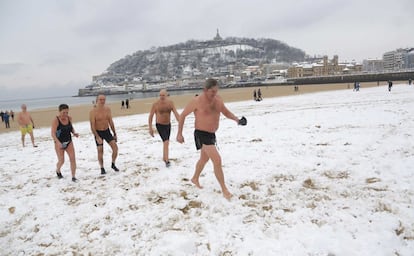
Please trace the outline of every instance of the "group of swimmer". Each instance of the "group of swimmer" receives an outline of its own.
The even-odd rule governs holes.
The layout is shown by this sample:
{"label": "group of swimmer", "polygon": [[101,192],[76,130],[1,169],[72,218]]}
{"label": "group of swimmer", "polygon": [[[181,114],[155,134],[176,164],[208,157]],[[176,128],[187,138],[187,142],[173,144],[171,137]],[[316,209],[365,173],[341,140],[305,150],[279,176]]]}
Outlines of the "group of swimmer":
{"label": "group of swimmer", "polygon": [[[156,128],[163,142],[163,160],[167,168],[170,166],[169,155],[169,141],[171,130],[171,111],[178,122],[178,129],[176,139],[179,143],[184,143],[184,138],[182,134],[186,117],[193,112],[195,117],[194,129],[194,136],[196,148],[200,153],[191,181],[196,187],[201,189],[202,187],[199,181],[200,176],[207,162],[211,160],[213,164],[214,172],[219,184],[224,197],[230,199],[232,195],[226,186],[222,166],[222,159],[216,147],[216,138],[215,133],[219,126],[220,114],[222,114],[227,118],[233,120],[239,125],[246,125],[247,121],[245,117],[239,118],[232,113],[225,105],[222,99],[218,94],[219,85],[217,80],[210,78],[205,81],[202,93],[193,98],[185,107],[180,115],[177,111],[172,100],[168,99],[168,94],[166,90],[162,89],[159,94],[159,99],[153,103],[149,116],[148,121],[149,134],[154,137],[153,120],[155,114],[155,118]],[[89,113],[90,127],[95,139],[97,149],[99,166],[101,175],[106,174],[103,158],[103,140],[112,148],[111,167],[115,172],[120,172],[116,165],[116,161],[118,154],[117,135],[110,108],[105,105],[106,97],[102,94],[97,96],[96,104]],[[63,178],[61,170],[65,160],[64,153],[66,152],[69,158],[72,178],[73,183],[77,181],[76,174],[76,165],[75,150],[72,141],[72,135],[78,137],[79,135],[72,124],[72,119],[69,115],[69,106],[66,104],[61,104],[58,109],[60,113],[52,120],[51,131],[51,135],[54,141],[57,158],[56,170],[56,174],[59,179]],[[24,147],[24,137],[26,133],[30,134],[34,147],[33,131],[34,123],[28,112],[22,110],[23,116],[20,124],[22,133],[22,142]]]}

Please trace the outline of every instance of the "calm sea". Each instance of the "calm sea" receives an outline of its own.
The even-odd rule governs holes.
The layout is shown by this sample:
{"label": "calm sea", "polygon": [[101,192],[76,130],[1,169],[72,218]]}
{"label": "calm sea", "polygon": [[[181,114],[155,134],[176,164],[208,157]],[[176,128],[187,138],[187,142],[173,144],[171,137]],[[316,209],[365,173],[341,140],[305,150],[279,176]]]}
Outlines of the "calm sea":
{"label": "calm sea", "polygon": [[[0,100],[0,110],[7,111],[13,110],[15,112],[19,112],[21,104],[26,104],[29,111],[32,110],[48,108],[57,108],[61,104],[65,103],[71,106],[90,104],[97,98],[94,96],[81,97],[67,96],[62,96],[60,97],[32,98],[24,99],[12,99]],[[137,93],[126,94],[110,95],[106,95],[108,103],[116,102],[120,102],[127,99],[131,100],[134,99],[138,99],[154,97],[158,97],[159,92],[149,92],[141,93],[137,92]],[[169,91],[168,94],[173,95],[192,94],[197,92],[200,90],[181,90],[179,91]]]}

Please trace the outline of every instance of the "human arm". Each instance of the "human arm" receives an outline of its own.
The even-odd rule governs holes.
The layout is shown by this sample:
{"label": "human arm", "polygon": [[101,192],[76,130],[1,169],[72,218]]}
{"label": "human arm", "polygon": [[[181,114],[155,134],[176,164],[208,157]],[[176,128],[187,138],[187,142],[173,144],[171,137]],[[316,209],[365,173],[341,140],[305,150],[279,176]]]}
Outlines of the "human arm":
{"label": "human arm", "polygon": [[110,108],[108,108],[108,113],[107,111],[108,117],[108,119],[109,125],[113,133],[113,136],[116,142],[117,139],[117,136],[114,123],[113,120]]}
{"label": "human arm", "polygon": [[172,110],[175,117],[177,121],[178,122],[179,122],[180,116],[176,109],[176,108],[173,102],[172,103]]}
{"label": "human arm", "polygon": [[35,125],[33,120],[31,116],[29,116],[31,123],[32,123],[32,127],[35,128]]}
{"label": "human arm", "polygon": [[[74,128],[73,123],[72,125],[72,129],[71,133],[76,137],[79,137],[79,133],[76,132]],[[70,117],[69,116],[69,121],[72,123],[72,122],[72,118]]]}
{"label": "human arm", "polygon": [[239,118],[232,113],[225,105],[222,101],[221,104],[222,104],[221,107],[221,111],[224,116],[229,119],[233,120],[238,123],[239,122]]}
{"label": "human arm", "polygon": [[96,128],[96,123],[95,112],[93,108],[90,112],[90,125],[91,131],[93,134],[97,143],[100,144],[102,144],[102,139],[98,134]]}
{"label": "human arm", "polygon": [[156,110],[156,106],[155,102],[152,106],[148,119],[148,122],[149,132],[152,137],[154,137],[154,133],[152,125],[153,119],[153,118],[154,115]]}
{"label": "human arm", "polygon": [[180,115],[179,114],[178,129],[177,134],[177,138],[176,138],[179,143],[184,143],[184,139],[182,133],[185,120],[186,116],[193,112],[196,108],[196,101],[193,99],[184,109]]}
{"label": "human arm", "polygon": [[60,143],[60,141],[58,140],[56,132],[57,132],[58,122],[57,118],[54,118],[52,122],[51,129],[51,136],[54,142],[56,143]]}
{"label": "human arm", "polygon": [[247,120],[243,115],[240,119],[236,116],[229,110],[228,109],[223,102],[222,108],[222,112],[224,116],[228,118],[237,122],[239,126],[240,125],[244,125],[243,126],[247,125]]}

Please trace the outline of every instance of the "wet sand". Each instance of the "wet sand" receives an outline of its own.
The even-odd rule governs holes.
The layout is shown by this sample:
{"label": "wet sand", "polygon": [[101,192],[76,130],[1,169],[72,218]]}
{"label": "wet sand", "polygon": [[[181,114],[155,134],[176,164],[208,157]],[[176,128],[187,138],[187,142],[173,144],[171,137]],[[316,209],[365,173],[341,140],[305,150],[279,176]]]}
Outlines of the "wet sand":
{"label": "wet sand", "polygon": [[[226,103],[240,101],[253,100],[253,90],[260,88],[262,92],[263,99],[291,95],[323,91],[347,89],[353,90],[353,83],[339,83],[337,84],[305,85],[299,86],[299,91],[295,92],[293,86],[263,86],[241,88],[221,89],[219,90],[219,94]],[[145,113],[149,113],[152,103],[158,98],[147,98],[143,99],[134,99],[130,101],[130,109],[121,109],[121,103],[107,103],[107,105],[111,107],[113,117],[125,116]],[[50,127],[52,121],[58,113],[57,106],[52,108],[31,111],[29,106],[27,106],[35,124],[35,128],[39,128]],[[93,106],[91,104],[70,107],[69,113],[73,120],[73,123],[85,121],[89,121],[89,111]],[[182,109],[190,101],[194,94],[189,94],[185,95],[173,95],[169,97],[173,100],[178,110]],[[19,114],[15,112],[15,121],[10,120],[10,128],[6,129],[4,123],[0,124],[0,134],[6,132],[14,131],[18,130],[17,115]],[[367,87],[378,86],[378,82],[366,82],[361,84],[361,90]],[[386,85],[386,82],[379,82],[380,86]]]}

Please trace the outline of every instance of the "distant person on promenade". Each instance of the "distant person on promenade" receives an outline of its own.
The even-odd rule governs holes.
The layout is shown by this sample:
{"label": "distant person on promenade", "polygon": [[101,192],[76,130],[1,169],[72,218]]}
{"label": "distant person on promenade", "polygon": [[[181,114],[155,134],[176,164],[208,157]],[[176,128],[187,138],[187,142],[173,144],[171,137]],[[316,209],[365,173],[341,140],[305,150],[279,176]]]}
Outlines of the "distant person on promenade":
{"label": "distant person on promenade", "polygon": [[24,104],[21,105],[21,110],[22,110],[18,115],[18,123],[20,127],[21,135],[21,139],[23,147],[25,147],[25,136],[28,132],[29,133],[33,147],[37,147],[37,145],[35,145],[34,139],[33,130],[35,126],[32,118],[30,114],[27,110],[27,106]]}
{"label": "distant person on promenade", "polygon": [[72,119],[69,115],[69,106],[66,104],[62,104],[58,106],[59,115],[54,118],[52,122],[51,129],[51,135],[54,141],[56,154],[58,160],[56,166],[56,174],[59,179],[63,178],[61,171],[61,167],[63,166],[65,160],[64,157],[64,153],[67,152],[70,162],[70,166],[72,178],[73,183],[77,181],[76,174],[76,162],[74,146],[72,142],[72,133],[75,137],[79,137],[79,134],[75,132],[74,128],[72,124]]}
{"label": "distant person on promenade", "polygon": [[169,141],[171,130],[171,112],[173,112],[175,117],[178,122],[179,120],[179,115],[173,102],[173,101],[167,98],[168,96],[167,90],[161,89],[159,95],[159,99],[155,102],[153,104],[148,118],[149,132],[152,137],[154,137],[154,131],[152,125],[154,113],[156,116],[156,128],[163,142],[163,160],[166,164],[166,168],[170,166],[169,155]]}
{"label": "distant person on promenade", "polygon": [[388,80],[388,90],[390,93],[393,85],[392,81]]}
{"label": "distant person on promenade", "polygon": [[412,79],[409,79],[408,82],[409,85],[412,85]]}
{"label": "distant person on promenade", "polygon": [[4,114],[4,118],[3,116],[5,124],[5,128],[10,128],[10,116],[8,111],[7,110]]}
{"label": "distant person on promenade", "polygon": [[356,82],[356,91],[359,91],[360,89],[360,82]]}
{"label": "distant person on promenade", "polygon": [[[106,173],[103,162],[103,140],[105,140],[110,146],[112,150],[112,160],[111,167],[114,171],[118,172],[119,170],[115,164],[118,154],[117,137],[113,120],[112,118],[111,109],[105,105],[106,99],[105,95],[101,94],[97,96],[96,106],[90,112],[90,125],[92,133],[95,137],[95,141],[97,146],[98,158],[99,163],[101,172],[102,175]],[[111,129],[113,134],[111,134],[110,128]]]}
{"label": "distant person on promenade", "polygon": [[213,163],[215,175],[220,185],[224,197],[229,200],[232,196],[225,184],[224,174],[222,168],[222,159],[216,147],[216,138],[215,133],[219,126],[220,115],[221,113],[226,117],[233,120],[240,125],[247,125],[247,121],[243,116],[240,120],[225,106],[221,97],[217,95],[219,87],[217,80],[211,78],[206,80],[202,94],[192,99],[190,103],[186,106],[180,116],[177,137],[177,141],[180,143],[184,143],[184,138],[182,134],[184,124],[186,116],[194,112],[195,120],[195,126],[194,137],[197,151],[201,149],[200,153],[200,157],[196,164],[194,174],[190,181],[196,186],[201,189],[203,187],[200,185],[199,178],[201,173],[207,162],[211,159]]}
{"label": "distant person on promenade", "polygon": [[257,101],[262,101],[262,93],[260,87],[257,92]]}

